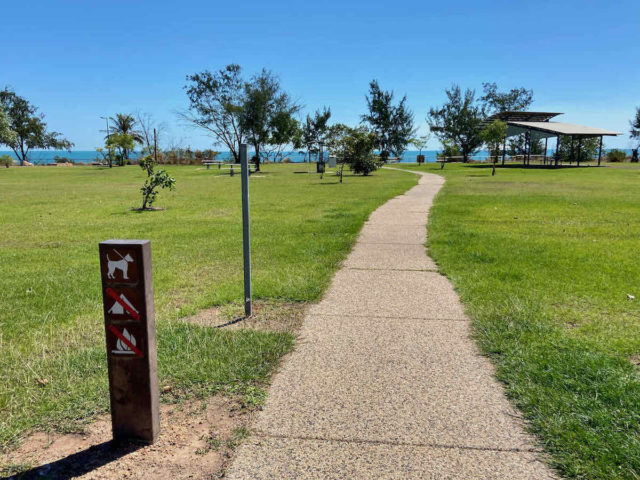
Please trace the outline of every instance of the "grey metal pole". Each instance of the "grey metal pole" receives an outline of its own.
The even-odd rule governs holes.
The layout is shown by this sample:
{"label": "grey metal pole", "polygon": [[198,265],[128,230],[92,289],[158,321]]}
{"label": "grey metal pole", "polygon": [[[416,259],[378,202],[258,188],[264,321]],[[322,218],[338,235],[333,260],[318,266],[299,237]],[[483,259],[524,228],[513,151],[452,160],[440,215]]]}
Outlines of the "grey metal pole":
{"label": "grey metal pole", "polygon": [[252,298],[251,275],[250,231],[249,200],[249,170],[247,148],[247,144],[240,144],[241,175],[242,203],[243,231],[243,249],[244,271],[244,294],[245,316],[251,316],[252,312]]}

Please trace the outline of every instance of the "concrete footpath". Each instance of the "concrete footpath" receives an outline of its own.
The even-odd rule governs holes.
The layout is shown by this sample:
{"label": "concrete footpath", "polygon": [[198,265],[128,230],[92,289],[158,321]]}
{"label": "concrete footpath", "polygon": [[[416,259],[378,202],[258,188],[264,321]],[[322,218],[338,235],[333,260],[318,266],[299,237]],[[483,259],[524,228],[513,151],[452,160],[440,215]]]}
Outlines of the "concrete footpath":
{"label": "concrete footpath", "polygon": [[372,212],[343,268],[336,274],[323,300],[311,308],[303,324],[300,341],[274,378],[264,410],[259,414],[252,435],[240,448],[227,476],[232,479],[554,479],[554,475],[539,459],[540,454],[533,440],[525,433],[520,419],[505,397],[501,386],[493,377],[491,363],[479,353],[470,337],[469,321],[449,280],[436,272],[436,266],[425,252],[427,216],[434,197],[445,181],[437,175],[423,173],[418,185]]}

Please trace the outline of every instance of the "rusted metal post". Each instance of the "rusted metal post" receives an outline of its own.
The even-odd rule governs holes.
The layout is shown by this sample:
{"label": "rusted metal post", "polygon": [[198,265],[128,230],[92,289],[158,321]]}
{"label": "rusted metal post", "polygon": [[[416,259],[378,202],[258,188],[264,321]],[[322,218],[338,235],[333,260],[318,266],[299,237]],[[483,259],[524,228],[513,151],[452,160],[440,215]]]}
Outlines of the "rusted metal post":
{"label": "rusted metal post", "polygon": [[153,444],[160,431],[159,414],[159,396],[157,374],[157,358],[150,242],[146,240],[107,240],[99,244],[108,368],[113,439],[139,439]]}

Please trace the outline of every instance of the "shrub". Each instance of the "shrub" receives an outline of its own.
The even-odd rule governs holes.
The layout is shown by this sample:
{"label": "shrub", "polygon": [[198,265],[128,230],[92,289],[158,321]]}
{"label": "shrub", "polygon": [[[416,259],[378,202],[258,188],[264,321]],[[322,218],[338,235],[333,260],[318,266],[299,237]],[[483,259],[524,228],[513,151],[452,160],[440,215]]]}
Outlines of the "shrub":
{"label": "shrub", "polygon": [[13,164],[13,159],[10,155],[4,154],[2,155],[0,155],[0,165],[4,165],[7,169],[8,168]]}
{"label": "shrub", "polygon": [[54,159],[55,163],[60,164],[68,163],[72,163],[74,162],[70,159],[66,157],[55,156]]}
{"label": "shrub", "polygon": [[607,154],[607,161],[610,162],[624,162],[626,159],[626,154],[624,151],[616,149],[611,149]]}
{"label": "shrub", "polygon": [[175,181],[164,169],[155,170],[155,161],[151,155],[147,155],[139,160],[139,166],[147,173],[147,178],[141,189],[143,200],[141,210],[146,210],[151,208],[158,194],[158,189],[166,189],[173,190],[175,186]]}

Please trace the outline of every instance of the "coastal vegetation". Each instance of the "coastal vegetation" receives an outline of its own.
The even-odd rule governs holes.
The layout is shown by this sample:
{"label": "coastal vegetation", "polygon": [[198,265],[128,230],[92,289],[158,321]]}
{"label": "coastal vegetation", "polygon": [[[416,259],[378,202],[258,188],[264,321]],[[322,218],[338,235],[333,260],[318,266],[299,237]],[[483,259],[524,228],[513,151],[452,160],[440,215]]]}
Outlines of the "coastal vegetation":
{"label": "coastal vegetation", "polygon": [[6,88],[0,91],[0,145],[4,144],[13,151],[22,166],[28,159],[30,149],[46,149],[69,150],[73,147],[73,143],[66,139],[58,132],[48,130],[43,114],[38,113],[38,108],[30,103],[24,98],[18,95],[12,90]]}
{"label": "coastal vegetation", "polygon": [[640,228],[637,205],[640,200],[640,169],[630,164],[601,169],[565,169],[545,170],[510,168],[493,177],[484,165],[449,165],[444,171],[432,165],[400,167],[445,175],[447,180],[430,213],[428,247],[440,270],[452,280],[473,322],[475,338],[486,355],[490,356],[511,400],[520,409],[532,430],[551,457],[551,462],[568,479],[637,479],[640,474],[640,329],[637,319],[640,314],[640,274],[635,255]]}
{"label": "coastal vegetation", "polygon": [[370,81],[369,93],[366,97],[368,112],[362,116],[362,121],[370,127],[375,146],[380,153],[380,161],[386,163],[391,153],[400,158],[407,146],[411,142],[414,132],[413,115],[406,105],[406,95],[401,98],[397,105],[393,104],[394,93],[390,91],[383,91],[376,80]]}

